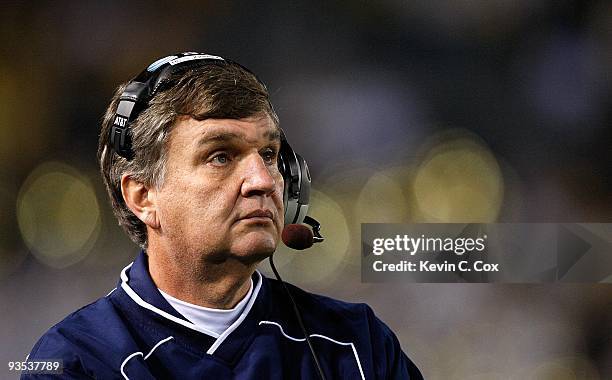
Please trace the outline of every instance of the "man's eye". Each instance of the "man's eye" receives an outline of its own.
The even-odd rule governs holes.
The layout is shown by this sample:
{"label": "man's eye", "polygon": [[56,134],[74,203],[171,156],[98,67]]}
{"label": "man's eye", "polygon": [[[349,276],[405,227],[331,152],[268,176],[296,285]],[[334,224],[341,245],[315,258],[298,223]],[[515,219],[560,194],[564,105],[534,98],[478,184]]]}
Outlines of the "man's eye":
{"label": "man's eye", "polygon": [[211,158],[209,162],[210,162],[214,165],[220,166],[225,165],[230,161],[230,156],[226,153],[219,153],[217,154],[216,154]]}
{"label": "man's eye", "polygon": [[277,152],[273,150],[267,150],[262,153],[262,159],[263,157],[265,163],[271,165],[276,163],[277,159]]}

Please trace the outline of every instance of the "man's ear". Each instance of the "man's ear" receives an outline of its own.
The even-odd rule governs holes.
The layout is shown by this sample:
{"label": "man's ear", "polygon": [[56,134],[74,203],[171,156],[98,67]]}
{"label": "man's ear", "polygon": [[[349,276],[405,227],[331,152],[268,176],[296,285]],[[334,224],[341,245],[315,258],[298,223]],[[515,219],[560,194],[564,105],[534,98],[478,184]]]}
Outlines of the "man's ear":
{"label": "man's ear", "polygon": [[156,193],[155,189],[147,187],[145,184],[134,179],[129,175],[122,175],[121,184],[122,195],[127,206],[143,223],[154,229],[160,228],[160,223],[156,200]]}

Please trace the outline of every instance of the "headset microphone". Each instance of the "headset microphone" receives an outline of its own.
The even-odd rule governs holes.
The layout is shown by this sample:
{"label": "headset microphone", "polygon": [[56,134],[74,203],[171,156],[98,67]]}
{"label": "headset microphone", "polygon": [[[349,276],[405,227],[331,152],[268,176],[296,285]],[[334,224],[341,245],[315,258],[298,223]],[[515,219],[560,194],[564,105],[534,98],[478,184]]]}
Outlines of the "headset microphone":
{"label": "headset microphone", "polygon": [[282,240],[285,245],[290,248],[297,250],[303,250],[311,247],[314,243],[313,238],[314,237],[312,231],[304,225],[296,224],[291,224],[286,226],[283,230],[282,235]]}
{"label": "headset microphone", "polygon": [[282,242],[288,247],[297,250],[303,250],[311,247],[316,242],[321,242],[325,239],[319,234],[320,227],[319,223],[311,217],[306,216],[304,222],[312,227],[312,230],[301,224],[290,224],[285,227],[282,232]]}

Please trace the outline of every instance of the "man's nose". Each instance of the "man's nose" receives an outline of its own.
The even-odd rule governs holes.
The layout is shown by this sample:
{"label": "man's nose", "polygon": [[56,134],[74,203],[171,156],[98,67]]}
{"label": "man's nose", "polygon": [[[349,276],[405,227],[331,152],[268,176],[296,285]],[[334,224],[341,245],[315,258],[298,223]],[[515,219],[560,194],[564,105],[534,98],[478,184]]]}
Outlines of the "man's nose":
{"label": "man's nose", "polygon": [[262,157],[258,154],[252,154],[244,163],[244,178],[241,190],[242,196],[247,197],[255,195],[267,195],[273,193],[276,188],[276,181],[273,175],[273,170],[277,170],[275,165],[273,166],[266,165]]}

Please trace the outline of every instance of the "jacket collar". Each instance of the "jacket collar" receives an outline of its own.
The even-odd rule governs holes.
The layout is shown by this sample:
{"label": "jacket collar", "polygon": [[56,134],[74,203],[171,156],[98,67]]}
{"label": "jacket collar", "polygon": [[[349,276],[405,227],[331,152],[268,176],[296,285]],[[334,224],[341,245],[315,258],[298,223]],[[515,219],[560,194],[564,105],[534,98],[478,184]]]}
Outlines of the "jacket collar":
{"label": "jacket collar", "polygon": [[[149,273],[148,256],[143,249],[134,262],[123,269],[119,285],[134,303],[154,313],[160,318],[206,335],[215,339],[206,353],[212,354],[219,349],[217,353],[228,359],[234,356],[239,349],[240,345],[251,336],[259,320],[264,319],[270,309],[269,301],[265,296],[267,286],[263,276],[257,270],[253,275],[253,294],[241,316],[221,335],[206,330],[193,324],[172,307],[159,292]],[[225,342],[230,333],[234,339]]]}
{"label": "jacket collar", "polygon": [[123,270],[121,276],[122,283],[126,283],[144,302],[156,308],[177,318],[187,321],[187,319],[175,310],[165,299],[158,290],[149,273],[148,254],[142,249],[135,261]]}

